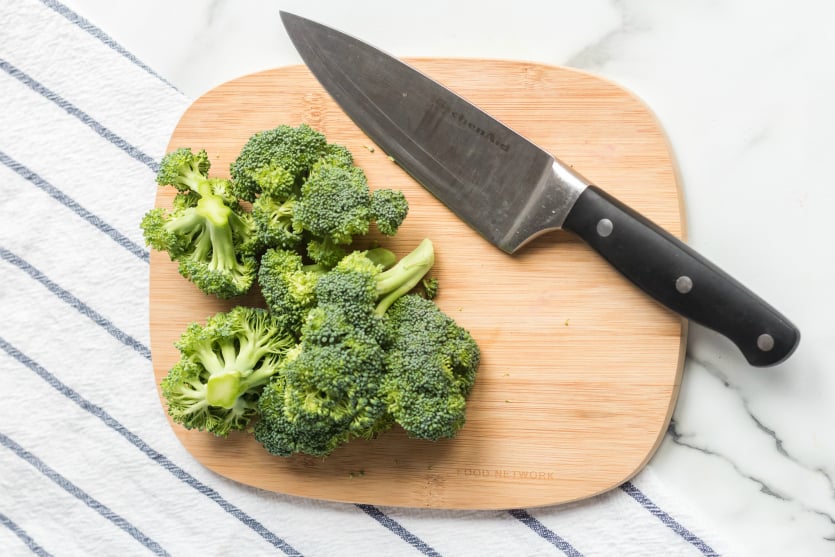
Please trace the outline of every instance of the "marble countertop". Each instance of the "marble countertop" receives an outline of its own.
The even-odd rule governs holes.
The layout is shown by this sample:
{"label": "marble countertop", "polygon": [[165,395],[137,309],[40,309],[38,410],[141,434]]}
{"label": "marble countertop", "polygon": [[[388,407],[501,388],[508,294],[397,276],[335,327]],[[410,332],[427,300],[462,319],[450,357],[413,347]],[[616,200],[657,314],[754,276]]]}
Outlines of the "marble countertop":
{"label": "marble countertop", "polygon": [[650,466],[717,531],[752,556],[819,556],[835,554],[835,376],[825,347],[835,342],[835,331],[827,316],[835,313],[835,299],[828,287],[835,274],[835,252],[827,232],[835,199],[830,163],[835,137],[835,35],[831,31],[835,4],[822,0],[777,1],[731,0],[720,2],[616,0],[567,1],[517,0],[513,2],[426,0],[412,3],[239,0],[110,2],[105,0],[63,0],[66,5],[99,27],[149,67],[193,99],[225,81],[254,71],[301,62],[277,20],[279,8],[346,30],[398,56],[455,56],[528,60],[585,70],[615,81],[636,93],[654,110],[671,141],[679,166],[687,214],[689,243],[788,315],[802,331],[803,339],[797,352],[786,363],[767,369],[750,368],[729,342],[708,330],[692,324],[679,400],[669,432]]}

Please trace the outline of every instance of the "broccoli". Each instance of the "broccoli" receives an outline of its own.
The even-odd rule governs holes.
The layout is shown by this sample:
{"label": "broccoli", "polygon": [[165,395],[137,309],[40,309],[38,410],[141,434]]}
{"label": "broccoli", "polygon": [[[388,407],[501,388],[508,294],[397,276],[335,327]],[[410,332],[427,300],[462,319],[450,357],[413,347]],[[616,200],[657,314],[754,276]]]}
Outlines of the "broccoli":
{"label": "broccoli", "polygon": [[379,231],[388,236],[394,235],[408,213],[408,204],[402,192],[386,189],[371,192],[364,171],[357,166],[346,166],[324,159],[314,167],[301,189],[301,195],[295,209],[294,228],[308,231],[313,237],[308,243],[308,255],[315,261],[332,266],[346,254],[341,246],[352,244],[353,237],[367,234],[372,222],[376,221]]}
{"label": "broccoli", "polygon": [[231,430],[244,430],[257,412],[257,403],[261,390],[271,376],[278,373],[288,351],[295,346],[295,338],[286,332],[265,309],[237,306],[228,312],[215,314],[203,325],[192,323],[175,344],[181,355],[180,359],[161,382],[161,390],[168,404],[168,411],[173,420],[189,429],[205,430],[220,436],[226,436]]}
{"label": "broccoli", "polygon": [[386,351],[386,374],[382,381],[382,395],[393,418],[411,437],[434,440],[453,437],[464,423],[466,399],[473,385],[480,359],[480,351],[472,336],[441,311],[435,303],[415,294],[409,294],[397,299],[386,313],[385,325],[391,342]]}
{"label": "broccoli", "polygon": [[372,192],[371,211],[379,231],[387,236],[393,236],[400,226],[407,215],[408,211],[408,203],[403,193],[397,190],[385,189],[379,189]]}
{"label": "broccoli", "polygon": [[329,143],[325,148],[325,149],[321,159],[329,164],[334,164],[338,166],[350,167],[354,165],[354,159],[349,149],[342,145]]}
{"label": "broccoli", "polygon": [[[258,275],[258,281],[261,292],[268,308],[272,313],[288,331],[300,335],[302,326],[309,310],[315,306],[316,302],[315,290],[318,279],[329,269],[319,264],[304,264],[302,256],[294,251],[272,248],[262,256]],[[364,257],[382,269],[390,268],[396,261],[396,255],[388,249],[378,247],[365,252]]]}
{"label": "broccoli", "polygon": [[270,195],[261,195],[252,205],[252,217],[256,237],[260,244],[269,248],[293,249],[300,245],[303,239],[302,231],[294,226],[293,222],[294,208],[296,202],[294,198],[283,199]]}
{"label": "broccoli", "polygon": [[313,308],[316,300],[314,291],[319,278],[326,270],[319,265],[304,265],[301,255],[296,252],[272,248],[262,256],[258,277],[258,283],[267,306],[276,319],[289,331],[299,333],[309,310]]}
{"label": "broccoli", "polygon": [[313,262],[332,267],[347,253],[346,248],[356,236],[367,234],[373,221],[377,221],[379,231],[393,236],[408,212],[408,205],[402,193],[391,190],[370,191],[365,173],[355,165],[352,153],[342,145],[327,143],[323,135],[307,125],[296,128],[284,125],[257,133],[249,139],[230,168],[233,192],[240,198],[252,202],[252,215],[256,238],[262,247],[290,250],[302,249]]}
{"label": "broccoli", "polygon": [[160,186],[171,185],[178,189],[171,212],[161,208],[152,209],[144,216],[141,225],[146,243],[154,249],[167,252],[172,260],[178,262],[179,272],[204,292],[223,298],[229,298],[247,292],[255,279],[257,242],[251,215],[240,207],[230,192],[230,183],[226,180],[208,177],[209,162],[204,150],[195,154],[188,148],[180,148],[163,157],[157,177]]}
{"label": "broccoli", "polygon": [[417,248],[386,270],[364,251],[354,251],[347,255],[333,269],[318,277],[314,290],[315,306],[308,310],[302,327],[299,345],[287,359],[280,377],[267,385],[259,402],[261,418],[255,427],[255,436],[270,453],[286,456],[299,452],[323,457],[352,438],[372,438],[392,425],[393,421],[381,389],[385,368],[387,339],[382,317],[391,303],[414,287],[435,262],[432,241],[424,240]]}
{"label": "broccoli", "polygon": [[169,185],[174,187],[181,193],[194,192],[203,195],[203,190],[207,185],[208,174],[210,167],[210,161],[205,150],[201,150],[195,154],[188,148],[180,148],[165,155],[156,176],[156,180],[159,185]]}
{"label": "broccoli", "polygon": [[438,294],[439,286],[439,282],[437,278],[431,277],[433,278],[425,278],[422,280],[423,292],[425,298],[432,300],[436,298]]}
{"label": "broccoli", "polygon": [[346,253],[341,246],[350,244],[355,236],[367,234],[372,217],[371,210],[371,195],[365,175],[360,167],[346,167],[323,161],[314,168],[309,177],[302,186],[300,197],[295,207],[293,222],[296,229],[305,230],[312,236],[308,242],[307,254],[315,261],[333,267]]}
{"label": "broccoli", "polygon": [[235,193],[239,198],[253,202],[262,191],[262,186],[258,179],[258,174],[263,173],[265,168],[280,169],[287,173],[297,183],[304,179],[312,166],[328,152],[326,137],[304,123],[296,128],[286,125],[281,125],[275,128],[258,132],[249,138],[229,168]]}
{"label": "broccoli", "polygon": [[255,426],[255,437],[270,453],[287,456],[297,452],[324,457],[342,444],[354,438],[372,438],[390,426],[392,422],[380,393],[379,382],[384,372],[384,349],[364,325],[352,322],[351,317],[338,305],[322,304],[312,310],[303,330],[302,341],[288,358],[278,379],[270,382],[265,388],[259,403],[260,419]]}

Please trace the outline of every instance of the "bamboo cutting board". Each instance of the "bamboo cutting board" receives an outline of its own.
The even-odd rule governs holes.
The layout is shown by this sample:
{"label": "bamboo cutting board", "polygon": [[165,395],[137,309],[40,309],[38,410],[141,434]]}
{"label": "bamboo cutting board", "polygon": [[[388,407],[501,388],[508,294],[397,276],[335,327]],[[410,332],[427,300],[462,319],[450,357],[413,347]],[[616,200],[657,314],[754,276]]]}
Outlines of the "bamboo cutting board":
{"label": "bamboo cutting board", "polygon": [[[288,494],[339,501],[394,506],[489,509],[538,506],[574,501],[607,491],[634,476],[654,453],[666,430],[677,395],[685,349],[686,323],[638,291],[572,235],[560,231],[541,236],[512,257],[487,244],[378,150],[339,109],[303,66],[292,66],[250,75],[221,85],[193,103],[174,130],[168,149],[187,146],[209,152],[213,175],[228,176],[229,165],[252,133],[279,125],[307,123],[324,133],[329,141],[349,147],[373,187],[402,189],[410,203],[410,213],[396,238],[385,243],[401,256],[428,236],[436,245],[435,275],[441,283],[437,304],[472,333],[482,349],[482,366],[468,405],[467,422],[457,438],[436,443],[409,439],[397,428],[372,441],[355,440],[324,459],[301,456],[286,458],[269,455],[250,435],[239,433],[224,439],[171,424],[178,438],[197,460],[217,473],[243,483]],[[679,237],[684,235],[684,219],[674,162],[664,134],[646,106],[623,88],[594,76],[564,68],[507,61],[433,59],[410,62],[479,105]],[[150,328],[155,375],[158,384],[180,355],[172,345],[187,325],[239,303],[261,304],[256,294],[226,303],[204,295],[179,275],[165,253],[153,252],[150,270]],[[174,188],[160,188],[156,205],[169,207]]]}

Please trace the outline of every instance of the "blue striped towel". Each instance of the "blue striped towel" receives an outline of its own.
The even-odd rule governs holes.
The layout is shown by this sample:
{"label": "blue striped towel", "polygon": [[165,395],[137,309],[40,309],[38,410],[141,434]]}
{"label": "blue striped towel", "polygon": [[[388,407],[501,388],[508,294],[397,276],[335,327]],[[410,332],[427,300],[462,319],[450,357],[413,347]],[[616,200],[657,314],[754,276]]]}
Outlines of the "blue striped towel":
{"label": "blue striped towel", "polygon": [[180,444],[169,427],[158,398],[151,365],[148,323],[148,253],[137,225],[155,198],[154,174],[172,130],[191,100],[95,27],[56,0],[5,0],[0,8],[0,212],[0,308],[0,392],[3,398],[0,425],[0,555],[334,555],[449,555],[456,556],[523,555],[717,555],[720,541],[704,532],[692,516],[647,470],[620,488],[585,502],[540,509],[478,512],[405,509],[323,502],[253,489],[218,476],[202,467]]}

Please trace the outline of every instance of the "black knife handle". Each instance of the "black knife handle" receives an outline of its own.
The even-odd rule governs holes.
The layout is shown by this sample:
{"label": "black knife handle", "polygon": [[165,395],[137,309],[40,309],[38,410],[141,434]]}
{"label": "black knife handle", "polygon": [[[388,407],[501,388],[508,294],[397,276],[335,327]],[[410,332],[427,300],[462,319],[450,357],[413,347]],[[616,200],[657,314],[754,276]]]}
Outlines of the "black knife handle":
{"label": "black knife handle", "polygon": [[800,340],[799,330],[786,318],[755,294],[678,239],[597,187],[589,186],[581,194],[565,220],[563,227],[577,234],[625,276],[653,298],[684,317],[722,334],[735,343],[752,366],[770,366],[785,360],[794,351]]}

